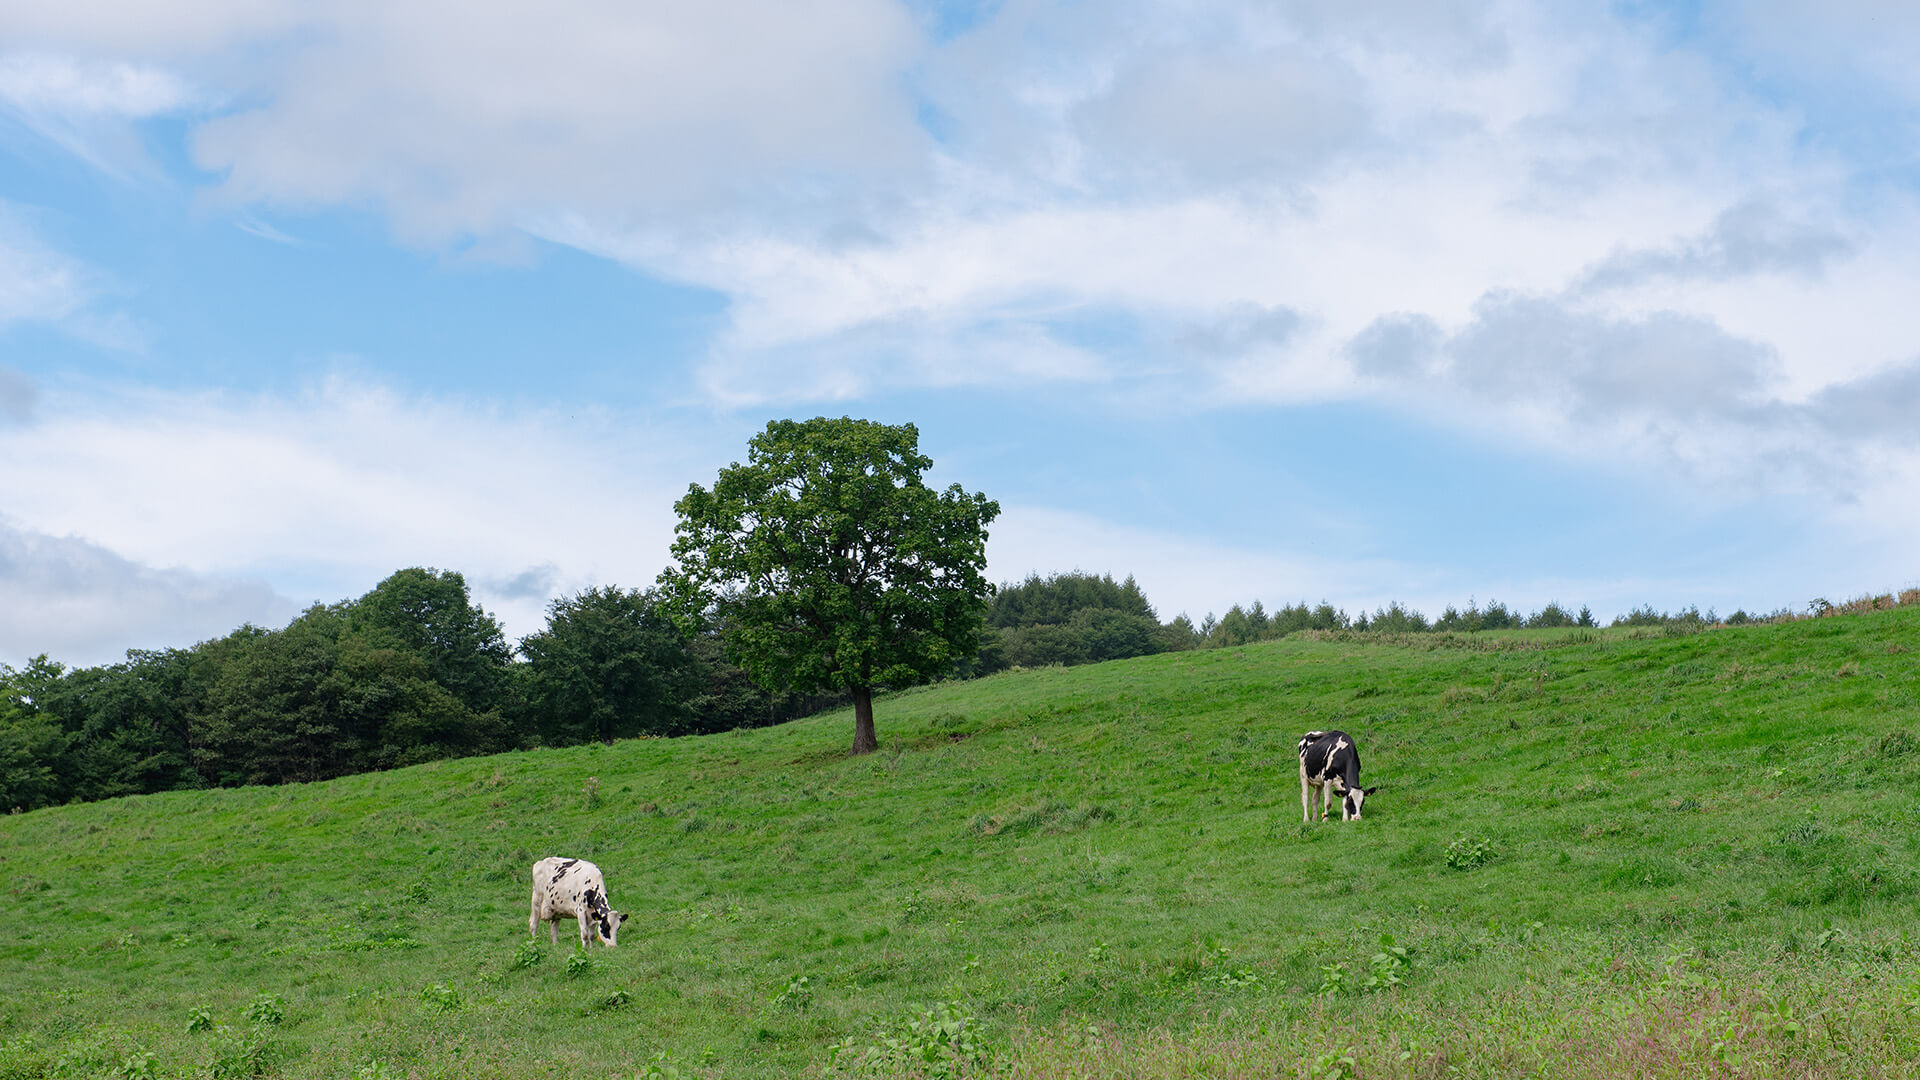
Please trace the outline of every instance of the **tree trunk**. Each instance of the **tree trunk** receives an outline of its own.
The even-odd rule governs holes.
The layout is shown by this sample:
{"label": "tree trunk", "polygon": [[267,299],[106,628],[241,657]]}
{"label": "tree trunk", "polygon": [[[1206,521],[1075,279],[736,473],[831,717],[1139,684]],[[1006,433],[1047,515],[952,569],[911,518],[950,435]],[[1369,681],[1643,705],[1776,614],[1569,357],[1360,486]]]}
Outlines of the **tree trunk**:
{"label": "tree trunk", "polygon": [[851,753],[857,755],[871,752],[879,748],[874,725],[872,701],[872,691],[870,687],[858,687],[851,690],[854,703],[856,725],[853,745]]}

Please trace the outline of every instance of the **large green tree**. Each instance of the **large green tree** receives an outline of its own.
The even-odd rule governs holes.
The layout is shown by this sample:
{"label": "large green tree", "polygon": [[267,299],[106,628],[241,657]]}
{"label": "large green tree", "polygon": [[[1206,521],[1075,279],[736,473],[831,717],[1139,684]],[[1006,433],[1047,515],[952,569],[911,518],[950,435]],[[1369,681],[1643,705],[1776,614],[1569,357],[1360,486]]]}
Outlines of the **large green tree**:
{"label": "large green tree", "polygon": [[877,749],[871,694],[875,687],[910,685],[946,673],[975,650],[991,586],[984,577],[986,527],[999,513],[999,504],[956,484],[936,493],[920,479],[932,462],[919,452],[916,427],[844,418],[773,422],[749,443],[748,462],[723,468],[711,492],[695,483],[674,506],[680,518],[673,550],[678,566],[661,574],[661,581],[686,615],[717,616],[728,655],[763,685],[805,692],[846,691],[855,705],[854,754]]}

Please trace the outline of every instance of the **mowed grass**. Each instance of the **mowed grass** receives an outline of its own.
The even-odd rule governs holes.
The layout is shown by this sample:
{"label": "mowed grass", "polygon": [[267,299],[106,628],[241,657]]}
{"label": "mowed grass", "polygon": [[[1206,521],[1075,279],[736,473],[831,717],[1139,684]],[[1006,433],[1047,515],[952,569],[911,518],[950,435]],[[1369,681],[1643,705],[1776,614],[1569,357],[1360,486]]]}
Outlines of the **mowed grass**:
{"label": "mowed grass", "polygon": [[[834,714],[765,730],[469,759],[306,786],[165,794],[0,818],[0,878],[12,920],[0,947],[0,1076],[794,1076],[866,1072],[1025,1076],[1915,1076],[1920,1068],[1920,611],[1904,610],[1685,636],[1593,631],[1302,640],[1001,676],[889,696],[877,707],[882,752],[850,759],[851,716]],[[526,947],[530,864],[556,853],[598,862],[627,922],[619,946],[569,963],[573,924]],[[1294,742],[1309,728],[1353,733],[1374,795],[1361,822],[1302,825]]]}

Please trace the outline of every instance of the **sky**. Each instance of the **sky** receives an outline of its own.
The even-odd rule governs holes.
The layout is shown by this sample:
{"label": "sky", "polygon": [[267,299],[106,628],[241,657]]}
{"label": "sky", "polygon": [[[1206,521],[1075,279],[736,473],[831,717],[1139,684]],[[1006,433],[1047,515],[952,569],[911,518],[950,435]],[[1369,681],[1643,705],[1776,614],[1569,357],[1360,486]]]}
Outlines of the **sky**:
{"label": "sky", "polygon": [[771,419],[848,415],[917,425],[934,482],[998,499],[987,555],[994,581],[1073,570],[1136,577],[1163,618],[1326,599],[1341,608],[1587,605],[1604,620],[1637,607],[1768,611],[1920,583],[1920,8],[1888,0],[1634,2],[881,0],[579,0],[538,9],[490,0],[0,1],[0,663],[95,664],[288,620],[309,604],[356,597],[404,566],[459,570],[513,640],[542,626],[547,602],[593,586],[647,587],[669,560],[678,496],[716,476]]}

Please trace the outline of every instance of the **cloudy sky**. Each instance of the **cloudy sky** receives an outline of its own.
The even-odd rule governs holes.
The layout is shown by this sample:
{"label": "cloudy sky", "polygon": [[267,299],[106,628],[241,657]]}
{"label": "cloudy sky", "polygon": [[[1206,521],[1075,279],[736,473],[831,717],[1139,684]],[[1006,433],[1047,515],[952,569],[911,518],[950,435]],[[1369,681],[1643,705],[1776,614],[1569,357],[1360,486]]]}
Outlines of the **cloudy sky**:
{"label": "cloudy sky", "polygon": [[563,4],[268,0],[0,0],[0,663],[43,653],[79,664],[285,621],[307,603],[353,597],[405,565],[460,569],[514,638],[540,626],[546,600],[595,584],[648,585],[666,561],[676,496],[736,458],[769,418],[847,414],[917,424],[937,475],[999,499],[989,570],[998,580],[1076,568],[1137,576],[1164,616],[1325,598],[1340,606],[1588,603],[1603,619],[1640,605],[1767,609],[1920,584],[1920,8],[1887,0],[1637,2],[824,0],[576,0]]}

